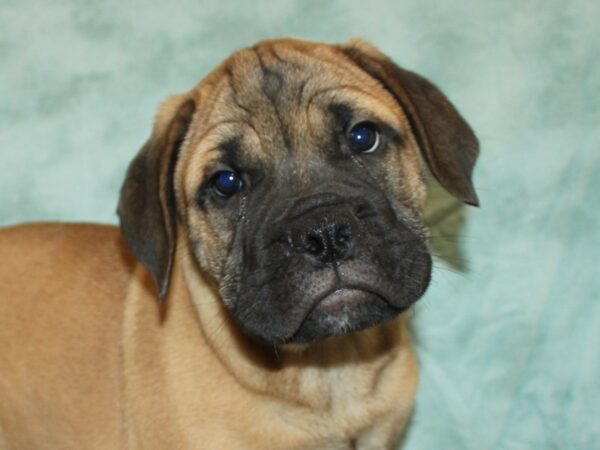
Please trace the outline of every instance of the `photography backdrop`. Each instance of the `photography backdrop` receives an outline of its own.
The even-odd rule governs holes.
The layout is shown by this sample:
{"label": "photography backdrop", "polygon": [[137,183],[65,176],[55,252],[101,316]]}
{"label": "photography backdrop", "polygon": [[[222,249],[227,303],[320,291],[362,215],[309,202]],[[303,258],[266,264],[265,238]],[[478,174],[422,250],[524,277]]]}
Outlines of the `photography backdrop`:
{"label": "photography backdrop", "polygon": [[125,167],[149,134],[155,107],[166,95],[188,89],[232,51],[264,38],[286,36],[336,43],[358,36],[368,39],[402,65],[429,77],[444,90],[478,133],[483,150],[474,175],[482,208],[434,214],[439,235],[433,235],[433,247],[450,250],[456,257],[438,259],[431,288],[415,310],[413,324],[423,373],[414,418],[403,448],[407,450],[456,449],[480,450],[591,449],[600,447],[600,181],[600,1],[516,0],[499,2],[398,0],[340,1],[128,1],[116,0],[94,1],[1,0],[0,5],[0,225],[36,220],[116,222],[115,207]]}

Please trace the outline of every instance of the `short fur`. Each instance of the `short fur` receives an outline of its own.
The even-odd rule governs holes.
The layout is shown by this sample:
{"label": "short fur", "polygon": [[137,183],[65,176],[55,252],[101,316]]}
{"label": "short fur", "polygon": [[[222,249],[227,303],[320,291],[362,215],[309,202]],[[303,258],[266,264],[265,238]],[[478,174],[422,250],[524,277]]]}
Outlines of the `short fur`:
{"label": "short fur", "polygon": [[[0,449],[168,449],[393,449],[410,416],[417,387],[418,369],[403,311],[422,294],[428,283],[430,263],[421,216],[426,194],[423,160],[443,187],[465,203],[478,204],[470,178],[479,147],[471,129],[441,92],[424,78],[400,68],[368,44],[357,40],[338,46],[285,39],[266,41],[235,53],[188,93],[170,97],[159,109],[152,135],[130,166],[119,203],[120,228],[96,225],[32,224],[1,230],[0,251],[4,261],[0,274]],[[271,232],[283,220],[285,230],[304,230],[321,217],[353,224],[355,245],[365,257],[361,267],[397,266],[402,269],[388,275],[405,300],[388,299],[398,308],[395,316],[327,336],[328,329],[307,330],[300,340],[291,334],[299,325],[282,327],[311,284],[284,283],[275,290],[284,302],[294,298],[279,317],[271,297],[251,306],[262,313],[249,314],[243,296],[259,295],[248,281],[255,269],[278,274],[264,260],[278,259],[285,266],[290,247],[275,253],[256,247],[261,239],[279,242]],[[377,119],[387,146],[375,159],[341,153],[345,123],[358,117]],[[248,189],[226,203],[214,197],[209,180],[217,169],[240,166],[248,178]],[[383,263],[368,249],[381,242],[381,257],[390,245],[381,229],[395,223],[400,231],[388,229],[386,237],[397,236],[407,257],[394,250]],[[321,177],[328,172],[337,181],[329,186]],[[328,186],[332,194],[325,199],[318,186]],[[293,270],[311,271],[304,261]],[[307,208],[307,198],[320,202]],[[299,220],[289,211],[301,211]]]}

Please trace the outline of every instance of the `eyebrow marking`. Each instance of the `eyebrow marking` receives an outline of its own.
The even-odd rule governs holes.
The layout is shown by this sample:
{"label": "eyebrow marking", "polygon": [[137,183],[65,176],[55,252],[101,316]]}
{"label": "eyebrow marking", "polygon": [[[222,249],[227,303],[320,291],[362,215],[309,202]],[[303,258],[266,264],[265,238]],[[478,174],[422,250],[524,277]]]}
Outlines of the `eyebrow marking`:
{"label": "eyebrow marking", "polygon": [[263,166],[263,162],[260,158],[248,152],[245,146],[243,134],[225,139],[215,147],[218,157],[213,159],[213,164],[224,165],[239,173],[245,173],[252,177],[258,176]]}
{"label": "eyebrow marking", "polygon": [[249,125],[246,121],[239,119],[236,120],[224,120],[211,125],[205,130],[203,132],[197,139],[198,139],[196,146],[200,144],[207,136],[217,128],[224,125],[237,124]]}
{"label": "eyebrow marking", "polygon": [[344,129],[352,120],[355,114],[351,106],[346,103],[339,102],[330,104],[328,108],[329,112],[334,116],[335,121],[339,128]]}
{"label": "eyebrow marking", "polygon": [[218,145],[218,147],[221,157],[221,161],[225,164],[231,167],[232,169],[239,170],[241,166],[241,160],[242,146],[241,139],[237,136],[228,139]]}
{"label": "eyebrow marking", "polygon": [[306,104],[305,110],[305,114],[308,118],[311,107],[314,101],[315,101],[316,97],[327,93],[332,92],[344,90],[351,90],[359,92],[364,94],[369,96],[369,94],[362,90],[352,85],[346,84],[327,88],[320,89],[313,92]]}
{"label": "eyebrow marking", "polygon": [[376,99],[378,98],[364,90],[359,88],[354,85],[348,84],[344,84],[337,86],[320,89],[314,92],[308,100],[306,110],[308,111],[310,107],[315,100],[316,97],[327,93],[332,92],[346,90],[358,92],[364,95]]}

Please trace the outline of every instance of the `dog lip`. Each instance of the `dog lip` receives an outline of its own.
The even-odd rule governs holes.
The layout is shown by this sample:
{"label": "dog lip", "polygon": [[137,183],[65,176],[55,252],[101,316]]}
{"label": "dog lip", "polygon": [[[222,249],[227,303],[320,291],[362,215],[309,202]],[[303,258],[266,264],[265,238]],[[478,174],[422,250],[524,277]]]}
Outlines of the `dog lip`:
{"label": "dog lip", "polygon": [[352,305],[360,302],[360,297],[365,294],[372,295],[387,303],[392,306],[388,300],[384,296],[379,293],[367,288],[350,286],[345,286],[341,287],[338,287],[328,292],[317,301],[309,313],[317,307],[321,307],[328,310],[333,310],[342,305]]}
{"label": "dog lip", "polygon": [[359,303],[361,299],[357,298],[366,294],[375,297],[384,302],[393,309],[401,313],[406,308],[396,306],[388,300],[386,296],[375,290],[371,286],[353,285],[341,285],[329,290],[315,300],[310,308],[306,312],[303,319],[299,324],[295,331],[284,341],[288,341],[293,340],[295,336],[299,333],[306,320],[314,310],[320,307],[331,312],[348,304],[354,305]]}

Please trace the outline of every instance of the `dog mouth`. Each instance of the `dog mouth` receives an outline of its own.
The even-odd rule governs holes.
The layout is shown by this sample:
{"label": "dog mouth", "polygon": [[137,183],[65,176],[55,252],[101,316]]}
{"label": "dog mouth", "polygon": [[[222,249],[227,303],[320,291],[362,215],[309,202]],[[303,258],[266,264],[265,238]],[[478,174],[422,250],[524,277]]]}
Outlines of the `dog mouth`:
{"label": "dog mouth", "polygon": [[367,286],[350,286],[337,286],[316,299],[295,331],[285,343],[304,343],[328,337],[337,336],[365,329],[392,319],[404,311],[408,307],[399,307],[392,304],[385,295]]}
{"label": "dog mouth", "polygon": [[429,280],[429,259],[424,256],[422,261],[415,257],[410,259],[398,259],[396,264],[390,266],[393,273],[386,270],[388,266],[383,267],[370,261],[350,260],[334,266],[295,272],[260,284],[261,288],[255,292],[247,290],[253,296],[242,296],[237,294],[235,298],[247,300],[234,304],[233,317],[246,333],[260,342],[271,344],[303,344],[360,331],[388,322],[404,312],[421,297]]}
{"label": "dog mouth", "polygon": [[338,287],[327,293],[315,302],[314,306],[309,313],[309,314],[315,311],[319,311],[324,313],[333,314],[343,312],[344,310],[358,306],[363,301],[365,301],[365,297],[373,297],[389,304],[385,297],[368,288],[356,287]]}

